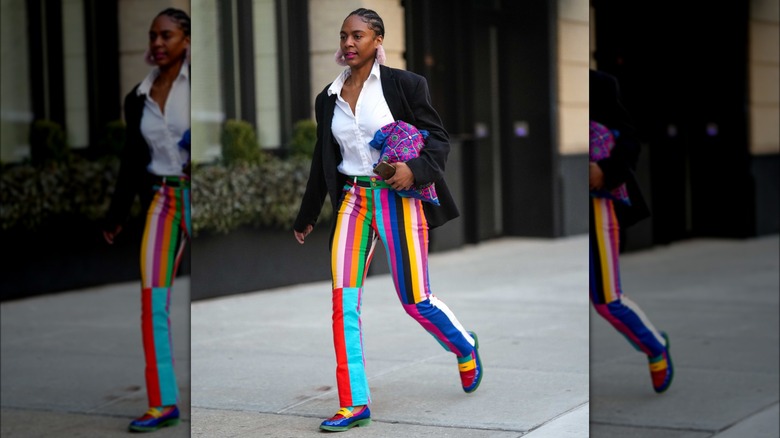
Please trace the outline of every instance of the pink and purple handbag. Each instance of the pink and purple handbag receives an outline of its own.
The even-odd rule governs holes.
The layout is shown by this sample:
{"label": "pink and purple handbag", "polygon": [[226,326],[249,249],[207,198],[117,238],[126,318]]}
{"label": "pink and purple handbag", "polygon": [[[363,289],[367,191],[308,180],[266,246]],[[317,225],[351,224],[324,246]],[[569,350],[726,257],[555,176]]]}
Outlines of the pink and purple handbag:
{"label": "pink and purple handbag", "polygon": [[[602,124],[591,120],[590,125],[589,158],[592,163],[609,157],[615,145],[615,133]],[[591,196],[603,198],[608,198],[630,205],[627,189],[625,183],[610,191],[605,190],[591,191]]]}
{"label": "pink and purple handbag", "polygon": [[[414,126],[406,122],[399,120],[384,126],[378,130],[370,143],[372,147],[381,151],[380,160],[389,163],[404,162],[419,156],[420,150],[424,147],[428,132],[424,130],[419,130]],[[413,197],[436,205],[440,205],[435,189],[434,182],[419,186],[414,186],[409,190],[399,190],[398,195],[406,197]]]}

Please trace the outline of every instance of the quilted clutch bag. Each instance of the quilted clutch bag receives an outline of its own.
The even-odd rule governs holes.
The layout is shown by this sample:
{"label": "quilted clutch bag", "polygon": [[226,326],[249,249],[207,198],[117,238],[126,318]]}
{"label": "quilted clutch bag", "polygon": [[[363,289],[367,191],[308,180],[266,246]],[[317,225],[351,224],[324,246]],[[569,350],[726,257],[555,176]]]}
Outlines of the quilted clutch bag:
{"label": "quilted clutch bag", "polygon": [[[380,151],[379,163],[383,161],[389,163],[404,162],[419,156],[420,150],[424,147],[428,132],[424,130],[419,130],[414,126],[406,122],[399,120],[381,127],[376,133],[369,145]],[[416,198],[436,205],[440,205],[436,192],[434,182],[423,185],[415,186],[408,190],[398,190],[400,196]]]}
{"label": "quilted clutch bag", "polygon": [[[615,145],[615,137],[616,133],[610,130],[604,125],[591,120],[590,125],[589,156],[592,163],[609,157]],[[608,198],[630,205],[628,193],[625,184],[622,184],[615,189],[607,191],[608,190],[591,191],[591,196],[595,197]]]}

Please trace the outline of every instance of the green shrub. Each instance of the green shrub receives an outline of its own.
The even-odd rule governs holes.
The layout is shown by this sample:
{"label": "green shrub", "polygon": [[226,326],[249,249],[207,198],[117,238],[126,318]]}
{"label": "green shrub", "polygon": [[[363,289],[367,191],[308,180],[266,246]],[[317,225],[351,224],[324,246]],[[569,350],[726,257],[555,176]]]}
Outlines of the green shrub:
{"label": "green shrub", "polygon": [[39,166],[53,161],[58,162],[64,161],[69,157],[70,153],[67,143],[65,132],[63,128],[60,124],[50,120],[39,119],[34,121],[31,126],[30,135],[31,159],[33,165]]}
{"label": "green shrub", "polygon": [[[270,155],[264,163],[228,165],[220,163],[197,166],[193,168],[191,215],[194,236],[203,231],[227,233],[241,226],[269,227],[290,230],[296,216],[305,190],[309,172],[310,160],[298,157],[284,160]],[[327,220],[331,215],[330,203],[326,201],[319,221]]]}
{"label": "green shrub", "polygon": [[264,160],[265,155],[261,149],[254,130],[251,124],[242,120],[227,120],[224,124],[222,131],[221,137],[222,157],[224,162],[227,166],[238,164],[253,164],[260,163]]}
{"label": "green shrub", "polygon": [[312,120],[300,120],[294,124],[292,138],[290,144],[290,152],[292,156],[296,156],[312,158],[316,142],[316,122]]}
{"label": "green shrub", "polygon": [[22,229],[27,230],[34,230],[57,218],[66,215],[92,221],[100,220],[106,213],[109,207],[111,194],[110,190],[114,187],[119,167],[119,159],[114,157],[91,162],[74,154],[67,162],[52,161],[39,166],[23,164],[5,166],[0,177],[0,228],[4,230]]}
{"label": "green shrub", "polygon": [[121,120],[115,120],[107,123],[104,130],[103,135],[100,141],[100,150],[98,155],[102,156],[107,155],[119,155],[124,148],[126,141],[126,125],[124,121],[120,119]]}

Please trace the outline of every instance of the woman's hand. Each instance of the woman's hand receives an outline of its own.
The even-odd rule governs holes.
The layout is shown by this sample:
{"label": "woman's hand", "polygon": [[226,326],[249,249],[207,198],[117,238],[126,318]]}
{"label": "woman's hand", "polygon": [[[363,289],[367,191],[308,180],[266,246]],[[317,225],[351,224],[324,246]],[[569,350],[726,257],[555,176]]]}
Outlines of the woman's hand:
{"label": "woman's hand", "polygon": [[309,234],[310,234],[313,229],[313,225],[307,225],[303,232],[301,232],[294,230],[294,234],[295,238],[298,242],[298,243],[303,244],[305,243],[305,237]]}
{"label": "woman's hand", "polygon": [[589,190],[599,190],[603,188],[604,184],[604,175],[601,169],[596,162],[589,162]]}
{"label": "woman's hand", "polygon": [[103,232],[103,236],[105,240],[108,244],[113,244],[116,237],[122,230],[122,226],[121,225],[117,225],[113,231],[108,231],[104,230]]}
{"label": "woman's hand", "polygon": [[407,190],[411,188],[414,183],[414,176],[410,168],[403,162],[392,163],[396,169],[394,176],[385,181],[392,186],[396,190]]}

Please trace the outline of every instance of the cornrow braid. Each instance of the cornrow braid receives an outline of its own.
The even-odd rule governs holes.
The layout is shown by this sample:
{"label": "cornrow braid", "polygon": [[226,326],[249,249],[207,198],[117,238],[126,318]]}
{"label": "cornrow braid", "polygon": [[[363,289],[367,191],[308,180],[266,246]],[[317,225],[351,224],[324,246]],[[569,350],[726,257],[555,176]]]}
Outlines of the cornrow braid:
{"label": "cornrow braid", "polygon": [[367,23],[370,29],[374,31],[376,35],[384,37],[385,31],[383,21],[381,17],[374,10],[363,8],[359,8],[349,14],[345,19],[351,16],[355,15],[361,18],[363,22]]}
{"label": "cornrow braid", "polygon": [[183,32],[186,36],[190,36],[190,18],[187,13],[179,9],[173,8],[167,8],[158,14],[156,18],[162,16],[166,16],[176,21]]}

